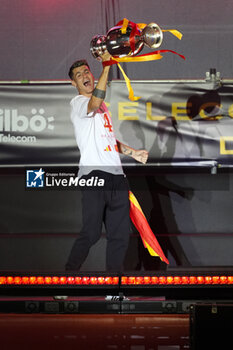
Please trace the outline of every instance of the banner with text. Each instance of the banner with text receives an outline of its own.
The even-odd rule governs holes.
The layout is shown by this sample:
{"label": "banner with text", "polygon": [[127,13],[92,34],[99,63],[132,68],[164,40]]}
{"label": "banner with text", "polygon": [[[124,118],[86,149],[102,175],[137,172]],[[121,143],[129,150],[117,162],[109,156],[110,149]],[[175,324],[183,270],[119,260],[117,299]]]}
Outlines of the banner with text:
{"label": "banner with text", "polygon": [[[175,166],[181,164],[197,164],[201,162],[216,162],[220,164],[233,164],[233,84],[227,83],[218,84],[204,81],[178,81],[172,82],[158,81],[133,81],[132,85],[135,95],[141,97],[137,102],[128,101],[128,92],[124,81],[112,81],[109,85],[107,90],[106,103],[112,116],[116,138],[136,149],[147,149],[149,153],[148,166],[162,164]],[[70,101],[78,92],[71,86],[69,82],[53,84],[0,84],[0,166],[44,166],[54,165],[74,166],[79,164],[79,151],[76,144],[73,128],[70,118]],[[123,164],[130,164],[130,158],[122,157]],[[131,161],[131,165],[137,163]]]}

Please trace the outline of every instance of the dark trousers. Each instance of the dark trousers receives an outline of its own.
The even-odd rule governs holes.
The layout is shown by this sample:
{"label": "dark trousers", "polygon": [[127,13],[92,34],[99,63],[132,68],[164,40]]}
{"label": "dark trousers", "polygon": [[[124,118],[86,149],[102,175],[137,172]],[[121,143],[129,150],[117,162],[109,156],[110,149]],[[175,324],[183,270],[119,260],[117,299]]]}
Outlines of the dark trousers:
{"label": "dark trousers", "polygon": [[104,222],[106,230],[107,245],[106,252],[106,267],[107,271],[122,271],[124,259],[128,246],[130,230],[129,201],[128,194],[128,184],[125,175],[115,175],[100,171],[93,171],[87,176],[82,177],[87,179],[94,175],[104,179],[105,183],[104,187],[85,189],[82,192],[82,203],[83,225],[82,229],[72,248],[66,267],[66,271],[78,271],[88,255],[90,247],[96,243],[100,239],[102,231],[102,223]]}

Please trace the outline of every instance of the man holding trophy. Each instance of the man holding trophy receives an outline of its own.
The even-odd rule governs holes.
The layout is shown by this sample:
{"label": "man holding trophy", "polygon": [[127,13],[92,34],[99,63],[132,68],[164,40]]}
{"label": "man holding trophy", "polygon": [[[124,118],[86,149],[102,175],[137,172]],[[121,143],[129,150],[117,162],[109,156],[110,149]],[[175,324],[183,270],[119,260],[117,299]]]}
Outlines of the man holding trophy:
{"label": "man holding trophy", "polygon": [[110,66],[103,64],[111,60],[111,55],[106,51],[99,56],[104,68],[94,89],[94,78],[91,72],[88,63],[84,60],[75,61],[68,72],[73,86],[78,90],[79,95],[73,98],[71,102],[71,119],[73,123],[77,144],[80,150],[79,177],[87,179],[93,176],[97,176],[104,180],[105,185],[101,188],[83,189],[82,194],[83,227],[71,250],[66,267],[66,271],[78,271],[87,257],[90,247],[100,239],[102,231],[102,223],[104,222],[106,230],[107,243],[106,254],[106,270],[118,272],[122,271],[124,260],[128,245],[130,230],[129,197],[127,180],[122,168],[119,153],[127,155],[142,163],[146,163],[149,153],[145,150],[136,150],[116,140],[114,135],[111,117],[107,108],[104,102]]}
{"label": "man holding trophy", "polygon": [[137,161],[146,164],[149,153],[145,150],[136,150],[116,140],[114,133],[110,114],[104,102],[110,66],[117,63],[126,81],[130,100],[140,99],[134,96],[129,80],[118,62],[137,62],[162,59],[161,53],[171,52],[185,59],[185,57],[171,50],[160,50],[143,55],[135,56],[142,50],[145,45],[150,48],[158,48],[163,40],[163,32],[169,32],[178,38],[182,39],[182,34],[176,30],[162,30],[156,23],[144,24],[130,22],[125,18],[108,31],[107,35],[97,35],[92,39],[90,48],[93,57],[102,62],[103,69],[97,84],[94,89],[94,78],[86,61],[82,60],[74,62],[69,71],[69,75],[73,86],[78,89],[79,95],[73,98],[71,102],[71,117],[74,127],[76,139],[80,152],[79,177],[89,178],[95,175],[105,180],[105,188],[91,190],[83,189],[82,194],[83,216],[83,228],[72,249],[65,270],[78,271],[88,255],[90,247],[98,241],[102,232],[102,223],[105,222],[107,240],[106,263],[107,271],[121,272],[128,244],[130,231],[130,217],[140,234],[144,245],[152,256],[159,256],[163,262],[169,263],[149,226],[137,200],[129,189],[121,164],[119,153],[133,157]]}

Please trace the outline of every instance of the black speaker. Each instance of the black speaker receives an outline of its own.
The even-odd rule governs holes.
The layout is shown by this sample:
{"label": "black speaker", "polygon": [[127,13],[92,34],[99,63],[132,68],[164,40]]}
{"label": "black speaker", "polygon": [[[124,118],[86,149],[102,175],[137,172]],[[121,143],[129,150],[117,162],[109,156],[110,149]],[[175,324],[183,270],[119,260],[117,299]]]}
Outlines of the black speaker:
{"label": "black speaker", "polygon": [[190,311],[190,346],[191,350],[211,350],[216,349],[220,350],[225,349],[233,349],[233,304],[204,303],[206,304],[196,304],[191,306]]}

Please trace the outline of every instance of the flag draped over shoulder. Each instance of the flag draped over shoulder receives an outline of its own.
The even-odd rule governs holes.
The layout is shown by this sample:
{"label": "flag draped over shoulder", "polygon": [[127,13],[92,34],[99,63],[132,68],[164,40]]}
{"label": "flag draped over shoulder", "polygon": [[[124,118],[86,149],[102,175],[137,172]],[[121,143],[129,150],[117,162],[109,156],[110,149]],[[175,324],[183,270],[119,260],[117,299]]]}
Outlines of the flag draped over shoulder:
{"label": "flag draped over shoulder", "polygon": [[130,217],[134,225],[138,231],[140,235],[143,242],[145,248],[147,248],[151,256],[157,256],[164,262],[168,264],[170,264],[168,260],[165,256],[155,236],[152,231],[142,210],[136,198],[133,193],[129,190],[130,212]]}

